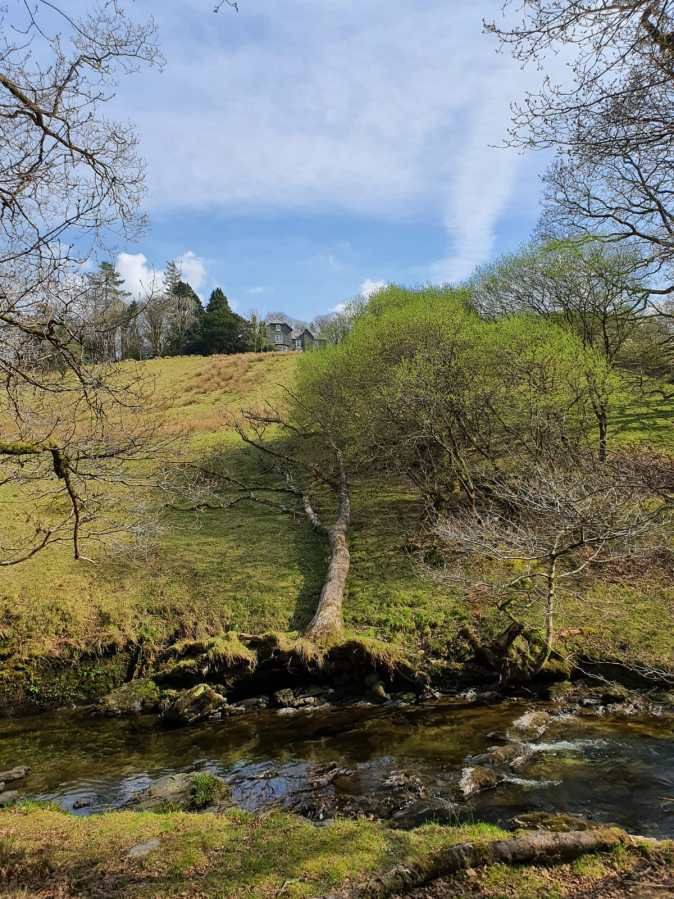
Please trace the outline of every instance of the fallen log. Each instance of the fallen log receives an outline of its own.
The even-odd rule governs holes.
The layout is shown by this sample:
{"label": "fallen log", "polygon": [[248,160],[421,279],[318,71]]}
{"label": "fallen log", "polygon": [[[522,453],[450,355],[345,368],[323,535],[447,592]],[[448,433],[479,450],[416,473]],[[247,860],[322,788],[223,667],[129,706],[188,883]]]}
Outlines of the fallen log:
{"label": "fallen log", "polygon": [[573,831],[565,833],[535,832],[511,839],[480,843],[464,843],[444,848],[412,866],[399,865],[389,871],[361,883],[327,895],[322,899],[385,899],[395,894],[403,894],[437,879],[470,868],[483,867],[499,863],[508,865],[525,864],[551,864],[570,861],[586,853],[606,851],[627,840],[627,833],[614,827],[589,831]]}

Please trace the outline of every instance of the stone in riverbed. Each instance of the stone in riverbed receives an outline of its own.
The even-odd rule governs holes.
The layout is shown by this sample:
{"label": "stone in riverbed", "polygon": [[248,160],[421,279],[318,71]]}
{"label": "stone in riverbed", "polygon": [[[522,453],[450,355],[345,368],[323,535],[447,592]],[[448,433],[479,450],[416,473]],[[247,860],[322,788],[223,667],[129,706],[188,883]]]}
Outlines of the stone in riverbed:
{"label": "stone in riverbed", "polygon": [[29,766],[16,766],[14,768],[0,772],[0,782],[4,783],[22,779],[26,777],[31,770]]}
{"label": "stone in riverbed", "polygon": [[471,760],[480,765],[486,765],[490,767],[500,767],[504,766],[513,767],[519,767],[531,757],[532,750],[527,744],[519,742],[513,742],[502,746],[494,746],[489,748],[487,752],[475,757]]}
{"label": "stone in riverbed", "polygon": [[242,700],[236,704],[237,706],[245,710],[260,710],[268,708],[270,704],[270,699],[266,696],[258,696],[256,697],[252,697]]}
{"label": "stone in riverbed", "polygon": [[167,701],[162,710],[161,718],[167,723],[175,725],[187,725],[211,718],[216,718],[220,716],[227,705],[226,697],[215,691],[209,684],[199,684],[192,688],[182,691],[174,698]]}
{"label": "stone in riverbed", "polygon": [[190,772],[167,775],[160,778],[144,790],[135,795],[126,805],[130,808],[142,811],[189,810],[203,809],[222,801],[229,796],[229,788],[223,779],[209,773]]}
{"label": "stone in riverbed", "polygon": [[331,692],[324,688],[316,685],[298,689],[284,688],[273,693],[273,701],[275,706],[282,709],[287,708],[295,709],[316,707],[322,705]]}
{"label": "stone in riverbed", "polygon": [[8,807],[12,805],[18,800],[20,795],[18,791],[9,790],[9,791],[0,792],[0,808]]}
{"label": "stone in riverbed", "polygon": [[459,789],[464,799],[470,798],[472,796],[489,789],[495,788],[499,782],[499,778],[494,770],[483,766],[473,766],[463,769],[459,784]]}
{"label": "stone in riverbed", "polygon": [[539,710],[532,710],[525,713],[513,722],[512,727],[526,737],[531,739],[535,739],[541,737],[551,723],[551,717],[547,712]]}
{"label": "stone in riverbed", "polygon": [[151,679],[139,679],[131,681],[108,693],[101,701],[96,710],[98,714],[113,716],[120,716],[130,714],[138,714],[146,712],[156,712],[160,706],[161,694],[158,686]]}
{"label": "stone in riverbed", "polygon": [[393,825],[401,829],[412,829],[428,823],[449,824],[455,824],[459,816],[457,806],[447,800],[439,798],[429,798],[427,799],[419,799],[400,809],[394,813],[391,819]]}

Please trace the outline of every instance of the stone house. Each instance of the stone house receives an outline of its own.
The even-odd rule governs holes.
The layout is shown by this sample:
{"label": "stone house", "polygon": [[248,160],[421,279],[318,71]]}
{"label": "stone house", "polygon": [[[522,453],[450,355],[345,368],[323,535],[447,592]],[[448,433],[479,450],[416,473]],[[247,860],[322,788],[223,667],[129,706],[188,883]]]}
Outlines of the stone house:
{"label": "stone house", "polygon": [[294,329],[287,322],[279,321],[271,321],[266,323],[266,327],[268,344],[277,352],[304,351],[320,348],[326,344],[325,339],[317,337],[308,328]]}

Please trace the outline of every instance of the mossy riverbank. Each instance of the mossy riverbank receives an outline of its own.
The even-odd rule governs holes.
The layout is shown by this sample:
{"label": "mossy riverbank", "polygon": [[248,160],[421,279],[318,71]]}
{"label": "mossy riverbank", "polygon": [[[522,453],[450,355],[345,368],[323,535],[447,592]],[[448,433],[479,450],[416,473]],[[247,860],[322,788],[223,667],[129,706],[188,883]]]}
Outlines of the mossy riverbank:
{"label": "mossy riverbank", "polygon": [[[0,876],[4,895],[16,897],[153,897],[182,896],[251,899],[318,897],[401,866],[424,865],[433,853],[464,842],[480,845],[508,836],[500,828],[479,824],[451,827],[428,825],[411,832],[394,831],[379,822],[337,820],[319,828],[295,816],[275,812],[258,817],[237,810],[219,814],[120,812],[77,818],[49,808],[27,805],[0,813]],[[626,875],[648,861],[665,872],[672,861],[672,845],[631,840],[602,855],[584,855],[572,864],[519,868],[501,864],[462,877],[474,896],[522,898],[578,896],[579,882],[589,889],[614,871]]]}

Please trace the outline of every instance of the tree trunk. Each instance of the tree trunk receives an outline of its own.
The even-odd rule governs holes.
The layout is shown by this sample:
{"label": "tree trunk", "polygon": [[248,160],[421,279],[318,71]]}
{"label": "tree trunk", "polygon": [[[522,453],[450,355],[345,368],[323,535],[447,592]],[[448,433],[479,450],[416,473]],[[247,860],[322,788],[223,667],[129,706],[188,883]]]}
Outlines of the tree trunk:
{"label": "tree trunk", "polygon": [[[344,597],[350,565],[350,554],[348,544],[348,533],[351,515],[349,489],[341,454],[338,453],[340,473],[337,517],[333,526],[322,528],[327,535],[330,548],[330,556],[328,568],[316,611],[306,631],[306,637],[312,640],[325,640],[344,631],[343,610]],[[308,500],[305,497],[305,511],[310,521],[316,526],[320,526]]]}
{"label": "tree trunk", "polygon": [[546,864],[569,861],[589,852],[606,851],[627,840],[625,832],[615,829],[603,829],[563,833],[537,832],[511,839],[485,843],[465,843],[442,849],[413,865],[400,865],[381,875],[359,885],[328,895],[323,899],[385,899],[394,894],[403,894],[439,878],[467,869],[495,864]]}
{"label": "tree trunk", "polygon": [[343,630],[343,602],[350,565],[350,557],[346,528],[339,525],[328,529],[328,537],[330,545],[330,559],[328,569],[315,614],[306,631],[306,636],[311,640],[325,639]]}
{"label": "tree trunk", "polygon": [[599,434],[599,460],[601,463],[605,463],[607,459],[608,424],[606,414],[603,410],[599,416],[598,414]]}
{"label": "tree trunk", "polygon": [[544,646],[533,673],[538,674],[543,668],[549,660],[552,652],[554,637],[554,623],[556,592],[556,584],[557,562],[558,558],[555,554],[549,560],[547,579],[547,586],[544,615],[545,629],[545,639]]}

